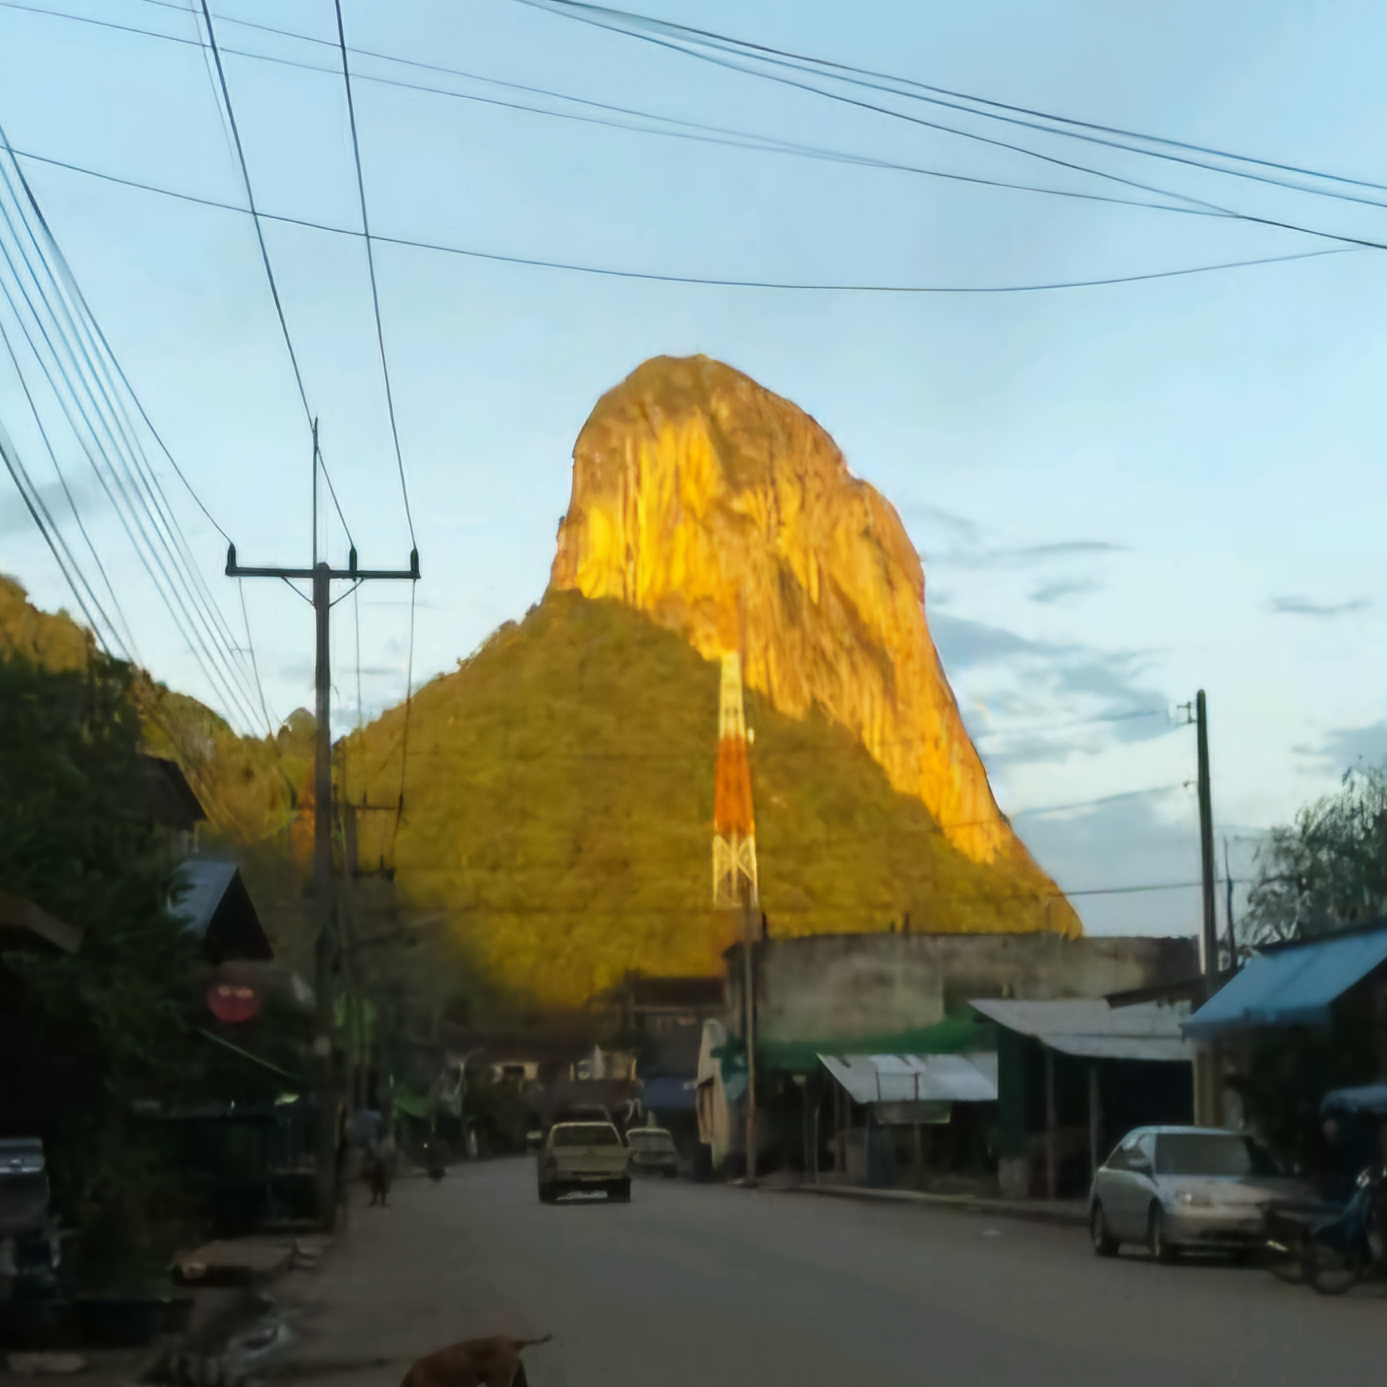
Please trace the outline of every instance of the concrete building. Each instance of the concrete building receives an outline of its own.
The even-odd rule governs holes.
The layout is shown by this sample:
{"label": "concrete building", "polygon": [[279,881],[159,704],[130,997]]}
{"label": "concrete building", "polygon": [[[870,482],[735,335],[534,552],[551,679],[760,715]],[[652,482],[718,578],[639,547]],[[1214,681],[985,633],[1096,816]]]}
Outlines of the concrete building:
{"label": "concrete building", "polygon": [[[1147,937],[1066,937],[1034,932],[1022,934],[970,935],[881,934],[821,936],[757,942],[753,945],[757,1046],[821,1041],[826,1050],[848,1042],[888,1040],[932,1027],[951,1017],[967,1015],[972,998],[1045,1000],[1096,997],[1181,981],[1198,973],[1198,946],[1194,939]],[[740,942],[727,952],[728,1015],[738,1035],[744,1013]]]}
{"label": "concrete building", "polygon": [[[752,946],[757,1068],[758,1156],[767,1169],[783,1163],[831,1178],[870,1168],[874,1182],[892,1182],[895,1170],[920,1170],[921,1126],[930,1126],[922,1110],[905,1121],[887,1100],[864,1101],[845,1076],[867,1065],[923,1075],[932,1055],[997,1053],[997,1028],[970,1007],[976,999],[1053,1002],[1168,987],[1198,973],[1197,943],[1183,938],[1112,937],[1067,939],[1056,934],[1029,933],[1010,935],[856,935],[757,940]],[[726,953],[728,1002],[725,1022],[706,1024],[698,1081],[700,1128],[715,1167],[735,1168],[743,1158],[745,1090],[743,944]],[[932,1145],[955,1152],[949,1159],[994,1160],[997,1107],[982,1097],[963,1098],[940,1089],[958,1131]]]}

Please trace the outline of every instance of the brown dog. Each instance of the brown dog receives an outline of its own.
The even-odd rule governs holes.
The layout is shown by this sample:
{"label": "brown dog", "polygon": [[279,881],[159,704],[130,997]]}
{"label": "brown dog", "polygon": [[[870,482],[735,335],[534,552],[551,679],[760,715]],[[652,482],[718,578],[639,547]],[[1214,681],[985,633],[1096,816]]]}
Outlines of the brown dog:
{"label": "brown dog", "polygon": [[364,1176],[371,1192],[370,1206],[378,1205],[388,1207],[388,1197],[390,1182],[390,1173],[388,1164],[384,1157],[378,1156],[370,1161]]}
{"label": "brown dog", "polygon": [[525,1372],[519,1355],[523,1348],[548,1342],[552,1334],[537,1339],[521,1340],[498,1336],[460,1342],[418,1359],[405,1374],[401,1387],[527,1387]]}

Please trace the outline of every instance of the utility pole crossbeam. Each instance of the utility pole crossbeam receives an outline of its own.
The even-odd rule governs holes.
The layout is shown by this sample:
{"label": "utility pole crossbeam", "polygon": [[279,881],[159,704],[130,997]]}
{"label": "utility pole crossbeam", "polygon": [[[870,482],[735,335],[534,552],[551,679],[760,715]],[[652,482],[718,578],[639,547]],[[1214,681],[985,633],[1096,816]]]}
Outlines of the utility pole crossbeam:
{"label": "utility pole crossbeam", "polygon": [[330,638],[331,586],[334,581],[420,580],[418,549],[412,550],[408,570],[359,569],[355,547],[350,548],[348,568],[338,570],[321,561],[307,568],[243,566],[238,563],[235,544],[230,544],[225,571],[228,577],[311,581],[315,624],[315,725],[313,893],[318,926],[315,947],[315,985],[317,1028],[314,1050],[318,1063],[319,1126],[317,1148],[317,1193],[323,1222],[330,1227],[335,1220],[336,1102],[331,1039],[335,1021],[333,978],[334,950],[338,933],[337,906],[333,875],[330,698]]}

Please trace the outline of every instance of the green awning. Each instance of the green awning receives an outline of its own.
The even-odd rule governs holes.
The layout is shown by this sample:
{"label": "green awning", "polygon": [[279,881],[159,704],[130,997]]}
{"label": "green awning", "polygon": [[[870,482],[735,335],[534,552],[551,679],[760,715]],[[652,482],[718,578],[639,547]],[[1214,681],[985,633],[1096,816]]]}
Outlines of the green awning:
{"label": "green awning", "polygon": [[[758,1064],[765,1068],[791,1073],[809,1074],[818,1070],[820,1054],[954,1054],[996,1050],[995,1028],[970,1014],[946,1018],[931,1026],[874,1035],[794,1040],[758,1041],[756,1048]],[[745,1069],[740,1041],[730,1040],[728,1048],[736,1047],[737,1067]],[[728,1063],[724,1058],[724,1077],[728,1071]]]}

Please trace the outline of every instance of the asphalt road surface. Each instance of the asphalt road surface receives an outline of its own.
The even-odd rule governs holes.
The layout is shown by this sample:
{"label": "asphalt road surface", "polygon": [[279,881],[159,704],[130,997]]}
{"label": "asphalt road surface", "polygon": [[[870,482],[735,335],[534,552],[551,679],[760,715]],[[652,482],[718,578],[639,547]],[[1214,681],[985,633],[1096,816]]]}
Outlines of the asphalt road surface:
{"label": "asphalt road surface", "polygon": [[1382,1381],[1387,1352],[1387,1289],[1370,1283],[1335,1301],[1277,1281],[1263,1270],[1213,1261],[1158,1266],[1140,1251],[1100,1261],[1081,1230],[948,1210],[673,1182],[636,1183],[631,1204],[538,1204],[532,1158],[456,1166],[438,1185],[418,1177],[397,1181],[388,1210],[366,1208],[356,1193],[348,1227],[321,1269],[299,1280],[294,1370],[317,1387],[396,1387],[411,1359],[456,1340],[494,1333],[555,1338],[525,1352],[530,1387],[704,1387],[710,1383],[796,1387],[842,1384],[1036,1385],[1256,1384],[1372,1383]]}

